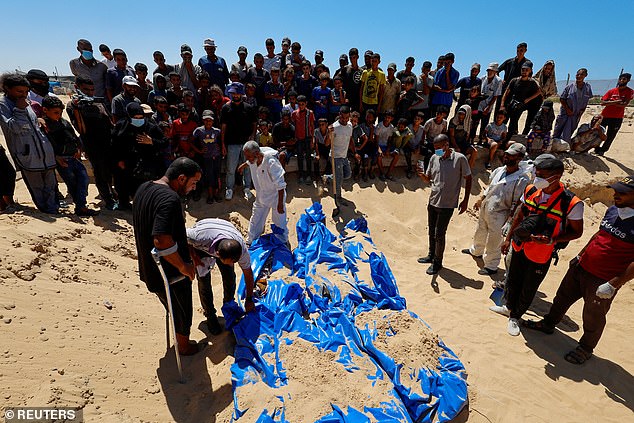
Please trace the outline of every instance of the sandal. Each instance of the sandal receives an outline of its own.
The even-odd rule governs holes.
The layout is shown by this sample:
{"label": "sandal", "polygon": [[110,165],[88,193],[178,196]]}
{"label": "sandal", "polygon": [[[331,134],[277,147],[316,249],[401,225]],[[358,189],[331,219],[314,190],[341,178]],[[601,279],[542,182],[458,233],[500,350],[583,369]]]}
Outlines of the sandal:
{"label": "sandal", "polygon": [[543,320],[539,321],[536,321],[528,320],[523,322],[523,325],[527,328],[545,333],[546,334],[553,334],[554,332],[554,328],[545,325]]}
{"label": "sandal", "polygon": [[586,351],[581,346],[577,346],[576,349],[569,352],[564,356],[565,360],[573,364],[580,365],[584,363],[591,358],[593,354]]}

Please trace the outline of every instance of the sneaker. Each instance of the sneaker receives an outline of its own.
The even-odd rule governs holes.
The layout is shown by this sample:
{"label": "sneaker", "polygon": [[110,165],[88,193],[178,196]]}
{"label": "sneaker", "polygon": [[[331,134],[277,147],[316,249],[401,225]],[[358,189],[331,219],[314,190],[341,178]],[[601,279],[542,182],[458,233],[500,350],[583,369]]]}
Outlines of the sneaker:
{"label": "sneaker", "polygon": [[106,202],[105,209],[108,210],[113,211],[118,209],[118,204],[115,202],[108,202],[107,204]]}
{"label": "sneaker", "polygon": [[482,255],[475,255],[472,253],[470,248],[465,248],[467,249],[463,249],[460,251],[464,254],[467,254],[473,256],[475,258],[482,258]]}
{"label": "sneaker", "polygon": [[382,181],[386,181],[386,177],[382,174],[379,174],[379,179]]}
{"label": "sneaker", "polygon": [[519,321],[515,318],[509,318],[507,329],[507,332],[512,336],[518,336],[520,333]]}
{"label": "sneaker", "polygon": [[418,258],[418,263],[424,264],[428,264],[433,262],[433,257],[430,255],[426,255],[428,256]]}
{"label": "sneaker", "polygon": [[427,274],[430,275],[434,275],[439,273],[439,272],[443,267],[441,264],[437,263],[433,263],[426,271]]}
{"label": "sneaker", "polygon": [[510,316],[510,312],[506,305],[498,306],[499,305],[494,305],[488,308],[490,310],[498,314],[508,317]]}
{"label": "sneaker", "polygon": [[208,317],[207,316],[206,324],[209,331],[211,335],[219,335],[222,331],[223,330],[221,325],[216,315],[214,314],[213,314]]}
{"label": "sneaker", "polygon": [[313,185],[313,181],[312,181],[311,177],[306,177],[304,183],[308,186],[309,186]]}
{"label": "sneaker", "polygon": [[254,199],[254,195],[250,189],[246,188],[244,190],[244,196],[247,201],[250,201]]}
{"label": "sneaker", "polygon": [[496,268],[495,270],[484,267],[485,268],[480,269],[478,272],[479,275],[487,275],[491,276],[492,275],[497,274],[498,270]]}
{"label": "sneaker", "polygon": [[226,189],[225,200],[227,201],[231,200],[233,197],[233,190],[228,188]]}

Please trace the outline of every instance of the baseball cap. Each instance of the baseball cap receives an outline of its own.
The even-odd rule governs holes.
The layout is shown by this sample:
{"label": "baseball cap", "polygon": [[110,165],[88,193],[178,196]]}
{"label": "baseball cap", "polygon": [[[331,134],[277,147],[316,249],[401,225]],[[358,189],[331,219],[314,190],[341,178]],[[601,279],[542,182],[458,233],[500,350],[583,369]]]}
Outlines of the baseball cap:
{"label": "baseball cap", "polygon": [[396,71],[397,67],[398,66],[394,63],[390,63],[387,68],[387,69],[391,69],[395,71]]}
{"label": "baseball cap", "polygon": [[471,69],[476,69],[480,70],[481,69],[481,65],[478,63],[474,63],[471,67]]}
{"label": "baseball cap", "polygon": [[247,54],[248,54],[248,51],[246,47],[244,46],[240,46],[237,51],[238,54],[242,53]]}
{"label": "baseball cap", "polygon": [[180,50],[181,50],[181,54],[186,54],[184,53],[192,54],[192,50],[190,46],[186,44],[182,44]]}
{"label": "baseball cap", "polygon": [[520,67],[525,68],[533,69],[533,64],[530,60],[526,60],[522,65],[522,66]]}
{"label": "baseball cap", "polygon": [[497,72],[498,70],[499,64],[496,62],[492,62],[488,64],[487,70],[492,70]]}
{"label": "baseball cap", "polygon": [[147,104],[141,104],[141,107],[143,111],[143,114],[152,114],[154,113],[151,107]]}
{"label": "baseball cap", "polygon": [[341,54],[339,58],[339,60],[348,60],[348,56],[345,54]]}
{"label": "baseball cap", "polygon": [[627,193],[633,191],[634,191],[634,175],[630,175],[619,181],[613,184],[607,186],[611,188],[620,193]]}
{"label": "baseball cap", "polygon": [[374,54],[372,50],[367,50],[366,52],[365,50],[364,56],[370,56]]}
{"label": "baseball cap", "polygon": [[519,143],[512,143],[506,151],[505,149],[505,153],[511,155],[524,155],[526,152],[526,148],[523,144]]}
{"label": "baseball cap", "polygon": [[208,119],[210,119],[215,120],[213,111],[209,110],[204,110],[202,114],[202,118],[203,120]]}
{"label": "baseball cap", "polygon": [[122,84],[127,85],[131,85],[139,87],[139,85],[137,79],[131,76],[125,76],[122,81]]}
{"label": "baseball cap", "polygon": [[137,115],[144,115],[145,113],[141,105],[137,102],[133,101],[126,106],[126,110],[127,114],[131,117]]}
{"label": "baseball cap", "polygon": [[38,69],[33,69],[29,70],[26,76],[28,80],[36,79],[48,81],[49,79],[48,75],[43,71]]}
{"label": "baseball cap", "polygon": [[282,40],[281,44],[284,45],[290,45],[291,43],[290,44],[290,39],[288,37],[284,37]]}
{"label": "baseball cap", "polygon": [[204,40],[203,47],[217,47],[214,40],[210,38],[208,38]]}
{"label": "baseball cap", "polygon": [[539,170],[562,171],[564,170],[564,163],[560,159],[554,158],[548,158],[535,163],[535,168]]}
{"label": "baseball cap", "polygon": [[553,155],[548,153],[544,153],[536,157],[533,162],[535,166],[540,165],[538,164],[542,162],[545,160],[551,159],[555,159],[557,158]]}
{"label": "baseball cap", "polygon": [[324,55],[323,52],[324,51],[318,50],[315,51],[315,56],[318,56],[323,58]]}
{"label": "baseball cap", "polygon": [[244,85],[238,82],[234,82],[229,85],[227,92],[230,94],[234,94],[232,93],[239,94],[244,94]]}
{"label": "baseball cap", "polygon": [[552,109],[553,105],[553,102],[549,100],[546,101],[545,100],[541,106],[543,108],[545,108]]}

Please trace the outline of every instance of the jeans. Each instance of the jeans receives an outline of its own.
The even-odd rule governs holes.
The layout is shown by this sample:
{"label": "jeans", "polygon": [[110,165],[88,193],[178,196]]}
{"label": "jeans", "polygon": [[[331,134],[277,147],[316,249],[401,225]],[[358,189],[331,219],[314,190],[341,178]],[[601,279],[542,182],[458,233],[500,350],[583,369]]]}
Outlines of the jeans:
{"label": "jeans", "polygon": [[78,210],[86,207],[86,200],[88,192],[88,187],[89,179],[85,168],[81,161],[73,157],[66,157],[65,159],[67,167],[58,166],[57,170],[64,181],[72,197],[76,207]]}
{"label": "jeans", "polygon": [[311,169],[310,144],[310,138],[305,138],[303,139],[298,139],[296,143],[295,148],[297,159],[298,172],[300,178],[308,177]]}
{"label": "jeans", "polygon": [[429,255],[432,259],[434,264],[442,265],[442,263],[446,241],[446,232],[454,210],[453,208],[440,208],[430,205],[428,207],[429,244]]}
{"label": "jeans", "polygon": [[[198,284],[198,290],[201,303],[205,317],[209,317],[216,314],[216,310],[214,306],[213,292],[211,282],[211,271],[206,276],[197,276]],[[225,265],[218,259],[216,259],[216,264],[221,274],[223,286],[223,303],[231,302],[234,299],[236,287],[236,274],[233,265]]]}
{"label": "jeans", "polygon": [[40,171],[30,171],[21,169],[21,174],[35,205],[41,212],[53,214],[58,213],[59,205],[56,196],[57,182],[55,174],[55,169],[44,170]]}
{"label": "jeans", "polygon": [[346,158],[334,158],[335,166],[335,190],[336,198],[341,198],[342,180],[350,178],[352,173],[349,160]]}
{"label": "jeans", "polygon": [[513,251],[509,268],[506,289],[507,307],[510,311],[510,317],[518,319],[528,310],[541,283],[544,279],[550,266],[551,260],[543,264],[536,263],[527,258],[523,250],[518,251]]}
{"label": "jeans", "polygon": [[[240,163],[245,161],[242,150],[243,144],[227,144],[226,173],[226,188],[233,190],[235,185],[235,175],[236,169]],[[244,189],[249,189],[251,185],[250,171],[248,167],[244,169],[243,174]]]}

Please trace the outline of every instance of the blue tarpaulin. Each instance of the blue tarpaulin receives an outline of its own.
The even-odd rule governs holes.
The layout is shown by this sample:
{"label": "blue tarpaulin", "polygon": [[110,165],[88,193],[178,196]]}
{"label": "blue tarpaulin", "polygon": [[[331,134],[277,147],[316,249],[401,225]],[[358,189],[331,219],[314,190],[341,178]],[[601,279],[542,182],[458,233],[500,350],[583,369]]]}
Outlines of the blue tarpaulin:
{"label": "blue tarpaulin", "polygon": [[[356,363],[368,359],[377,369],[366,374],[368,385],[377,379],[390,381],[389,400],[382,401],[380,407],[370,407],[359,404],[330,403],[331,412],[315,421],[322,423],[349,422],[445,422],[455,417],[467,403],[466,373],[463,365],[454,353],[440,340],[439,345],[443,352],[434,368],[415,369],[411,376],[419,390],[401,382],[401,365],[374,344],[378,334],[376,328],[355,326],[355,318],[361,313],[377,309],[405,312],[418,319],[414,314],[406,310],[406,301],[399,293],[396,281],[385,256],[373,246],[366,220],[361,218],[350,221],[341,235],[336,236],[326,228],[321,204],[315,203],[301,217],[297,224],[298,246],[292,253],[275,236],[265,235],[254,242],[250,250],[254,274],[259,275],[265,265],[269,274],[284,268],[294,277],[286,280],[269,278],[267,293],[256,301],[256,311],[246,314],[237,303],[228,303],[222,309],[228,326],[236,337],[235,362],[231,367],[234,398],[234,421],[287,422],[284,403],[293,400],[289,395],[278,395],[280,406],[253,410],[241,400],[240,388],[250,384],[264,384],[274,390],[281,390],[294,375],[288,374],[279,353],[281,343],[289,344],[299,339],[310,343],[320,351],[331,351],[337,354],[337,360],[348,372],[360,371]],[[327,268],[329,276],[335,274],[337,280],[330,280],[317,271],[317,265]],[[239,292],[244,297],[244,281],[240,281]]]}

